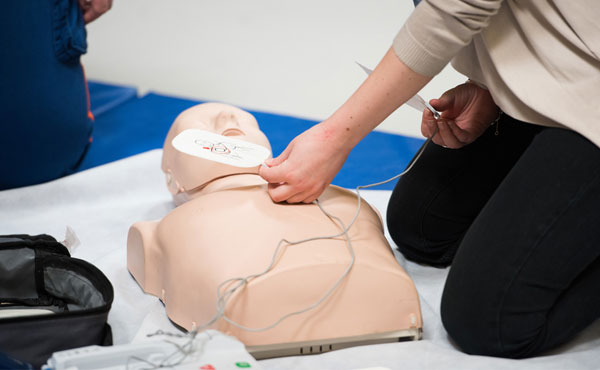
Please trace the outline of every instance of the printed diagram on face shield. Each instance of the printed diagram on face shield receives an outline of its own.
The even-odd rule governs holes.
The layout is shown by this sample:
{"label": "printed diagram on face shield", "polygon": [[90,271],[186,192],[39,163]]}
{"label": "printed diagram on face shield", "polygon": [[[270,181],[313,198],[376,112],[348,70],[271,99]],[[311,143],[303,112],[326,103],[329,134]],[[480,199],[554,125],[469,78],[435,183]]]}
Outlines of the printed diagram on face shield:
{"label": "printed diagram on face shield", "polygon": [[255,167],[261,165],[271,154],[270,150],[265,147],[251,142],[225,136],[219,135],[213,132],[196,129],[187,129],[178,134],[171,142],[174,148],[183,153],[204,159],[213,161],[237,167]]}
{"label": "printed diagram on face shield", "polygon": [[212,142],[204,140],[196,140],[195,144],[202,148],[202,149],[218,155],[229,156],[235,160],[241,160],[243,156],[243,153],[251,149],[242,146],[238,146],[234,144],[226,142]]}

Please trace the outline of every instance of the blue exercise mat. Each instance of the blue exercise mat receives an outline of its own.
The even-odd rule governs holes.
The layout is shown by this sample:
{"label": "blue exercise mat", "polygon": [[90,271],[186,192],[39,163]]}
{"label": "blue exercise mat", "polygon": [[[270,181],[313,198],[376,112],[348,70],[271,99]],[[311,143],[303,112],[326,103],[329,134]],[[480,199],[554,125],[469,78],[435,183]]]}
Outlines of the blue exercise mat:
{"label": "blue exercise mat", "polygon": [[[83,170],[140,153],[161,147],[172,122],[180,112],[202,102],[151,93],[139,98],[130,97],[97,115],[94,127],[92,144],[79,169]],[[342,169],[334,179],[333,184],[348,188],[380,181],[389,178],[402,171],[424,141],[399,135],[376,132],[372,132],[355,147]],[[256,118],[262,130],[269,139],[275,156],[281,153],[295,136],[318,122],[314,121],[264,112],[250,111]],[[90,84],[91,107],[95,107],[95,84]],[[393,189],[394,182],[379,187],[379,189]]]}

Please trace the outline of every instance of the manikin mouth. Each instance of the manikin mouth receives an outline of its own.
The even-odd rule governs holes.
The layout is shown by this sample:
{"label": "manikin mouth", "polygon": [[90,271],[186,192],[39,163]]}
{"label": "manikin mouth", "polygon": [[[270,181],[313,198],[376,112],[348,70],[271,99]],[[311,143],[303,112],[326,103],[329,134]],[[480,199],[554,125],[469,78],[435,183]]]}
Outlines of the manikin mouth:
{"label": "manikin mouth", "polygon": [[246,134],[242,131],[236,128],[230,128],[223,131],[221,135],[226,136],[241,136]]}

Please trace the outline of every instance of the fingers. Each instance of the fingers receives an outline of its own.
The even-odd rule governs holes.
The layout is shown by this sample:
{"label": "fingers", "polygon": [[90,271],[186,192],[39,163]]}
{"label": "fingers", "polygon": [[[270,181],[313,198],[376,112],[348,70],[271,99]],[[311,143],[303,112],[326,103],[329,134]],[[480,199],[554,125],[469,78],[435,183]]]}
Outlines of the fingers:
{"label": "fingers", "polygon": [[302,191],[298,192],[298,187],[284,183],[279,184],[268,184],[268,192],[270,196],[274,202],[282,202],[284,201],[288,203],[310,203],[316,199],[322,192],[316,192],[312,190]]}
{"label": "fingers", "polygon": [[290,171],[286,163],[273,167],[261,167],[259,171],[259,175],[268,182],[268,192],[274,202],[281,202],[286,201],[290,203],[294,203],[301,202],[307,198],[312,192],[298,190],[302,188],[302,180],[295,177],[294,172]]}
{"label": "fingers", "polygon": [[[438,130],[438,133],[434,136],[432,140],[435,144],[448,148],[456,149],[462,147],[468,143],[470,134],[466,131],[462,129],[456,124],[454,120],[444,119],[444,118],[436,120],[432,112],[426,109],[423,113],[422,117],[421,130],[423,136],[429,138]],[[440,99],[433,99],[429,102],[435,108],[441,111],[450,108],[453,99],[447,91]]]}
{"label": "fingers", "polygon": [[265,180],[270,183],[275,184],[286,182],[287,167],[285,163],[289,156],[293,148],[294,142],[292,141],[286,148],[278,157],[265,160],[265,164],[269,167],[261,166],[259,169],[259,175]]}
{"label": "fingers", "polygon": [[442,119],[436,120],[432,113],[428,110],[425,110],[423,114],[421,129],[423,135],[428,138],[433,137],[432,141],[438,145],[449,148],[457,148],[462,146],[462,143],[458,139],[450,126],[450,121]]}
{"label": "fingers", "polygon": [[86,24],[87,24],[95,20],[101,16],[103,14],[99,12],[97,12],[94,8],[90,8],[84,12],[84,20]]}
{"label": "fingers", "polygon": [[[440,134],[440,130],[438,127],[442,120],[436,120],[432,112],[427,109],[425,109],[423,113],[422,118],[421,131],[424,137],[430,138],[433,137],[432,140],[435,144],[445,147],[448,147],[445,142],[443,137]],[[448,127],[447,130],[451,130]]]}
{"label": "fingers", "polygon": [[432,112],[427,109],[425,109],[422,116],[421,131],[422,135],[427,138],[431,137],[435,131],[436,121],[435,123],[435,118],[432,113]]}
{"label": "fingers", "polygon": [[454,134],[452,130],[449,125],[449,121],[442,119],[437,122],[437,125],[439,130],[438,135],[441,143],[443,143],[442,146],[453,149],[457,149],[463,147],[464,145]]}
{"label": "fingers", "polygon": [[298,194],[287,199],[287,203],[310,203],[316,199],[318,197],[313,194],[309,192],[303,192],[299,194]]}
{"label": "fingers", "polygon": [[284,162],[283,164],[273,166],[269,167],[261,166],[259,169],[259,175],[266,181],[271,184],[279,184],[284,182],[288,179],[287,175],[288,171],[287,172],[287,167]]}
{"label": "fingers", "polygon": [[259,175],[269,183],[268,188],[269,195],[276,202],[286,201],[291,202],[311,202],[324,191],[327,185],[331,182],[335,175],[341,168],[353,145],[345,143],[340,144],[331,139],[331,130],[327,129],[321,124],[317,124],[295,138],[279,157],[266,162],[272,166],[268,168],[262,167],[259,171]]}
{"label": "fingers", "polygon": [[289,198],[294,196],[295,194],[293,187],[285,183],[276,184],[270,183],[268,185],[268,192],[271,198],[275,202],[282,202]]}
{"label": "fingers", "polygon": [[322,192],[314,189],[305,189],[304,181],[295,172],[291,170],[288,162],[286,162],[293,149],[294,142],[292,142],[278,157],[266,160],[265,164],[270,167],[261,166],[259,170],[259,174],[263,179],[269,183],[268,190],[270,197],[276,202],[281,202],[285,201],[289,203],[310,203],[316,199]]}
{"label": "fingers", "polygon": [[79,5],[83,12],[84,11],[90,6],[90,2],[87,0],[78,0]]}
{"label": "fingers", "polygon": [[287,183],[281,183],[277,184],[268,184],[268,193],[274,202],[301,203],[311,203],[321,195],[327,186],[316,186],[307,190],[298,190],[303,188],[301,183],[297,185],[291,185]]}
{"label": "fingers", "polygon": [[93,21],[109,10],[112,6],[112,0],[79,0],[83,13],[84,20],[86,24]]}
{"label": "fingers", "polygon": [[457,140],[463,144],[463,146],[472,141],[471,138],[470,140],[471,134],[467,131],[462,129],[458,126],[454,120],[448,120],[447,122],[450,129]]}

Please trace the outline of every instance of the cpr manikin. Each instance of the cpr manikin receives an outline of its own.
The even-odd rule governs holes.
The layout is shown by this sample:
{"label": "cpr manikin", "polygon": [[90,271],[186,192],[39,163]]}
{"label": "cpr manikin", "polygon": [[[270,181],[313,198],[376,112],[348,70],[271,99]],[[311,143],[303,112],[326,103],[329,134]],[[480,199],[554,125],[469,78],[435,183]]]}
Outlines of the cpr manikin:
{"label": "cpr manikin", "polygon": [[[128,269],[144,291],[160,298],[165,305],[168,318],[188,331],[200,327],[216,315],[217,287],[226,280],[262,272],[271,262],[280,239],[297,240],[339,233],[342,228],[313,204],[275,204],[268,195],[266,182],[257,175],[258,168],[239,168],[182,153],[173,148],[171,140],[185,129],[201,129],[271,148],[252,115],[234,107],[222,104],[208,103],[193,107],[180,114],[172,125],[164,145],[162,164],[168,188],[178,205],[161,220],[135,223],[129,230],[127,250]],[[359,216],[349,232],[355,254],[355,263],[340,285],[318,306],[299,315],[289,317],[270,329],[259,332],[245,331],[220,318],[210,327],[238,337],[256,357],[319,352],[362,343],[396,341],[400,338],[419,338],[422,325],[418,296],[414,284],[397,262],[384,236],[382,222],[377,212],[363,201]],[[286,314],[300,310],[318,301],[338,281],[351,260],[345,238],[341,236],[334,239],[312,241],[283,248],[272,270],[234,292],[224,313],[235,322],[251,328],[260,328],[270,325]],[[348,224],[356,212],[358,199],[353,192],[331,185],[319,199],[325,210]]]}

